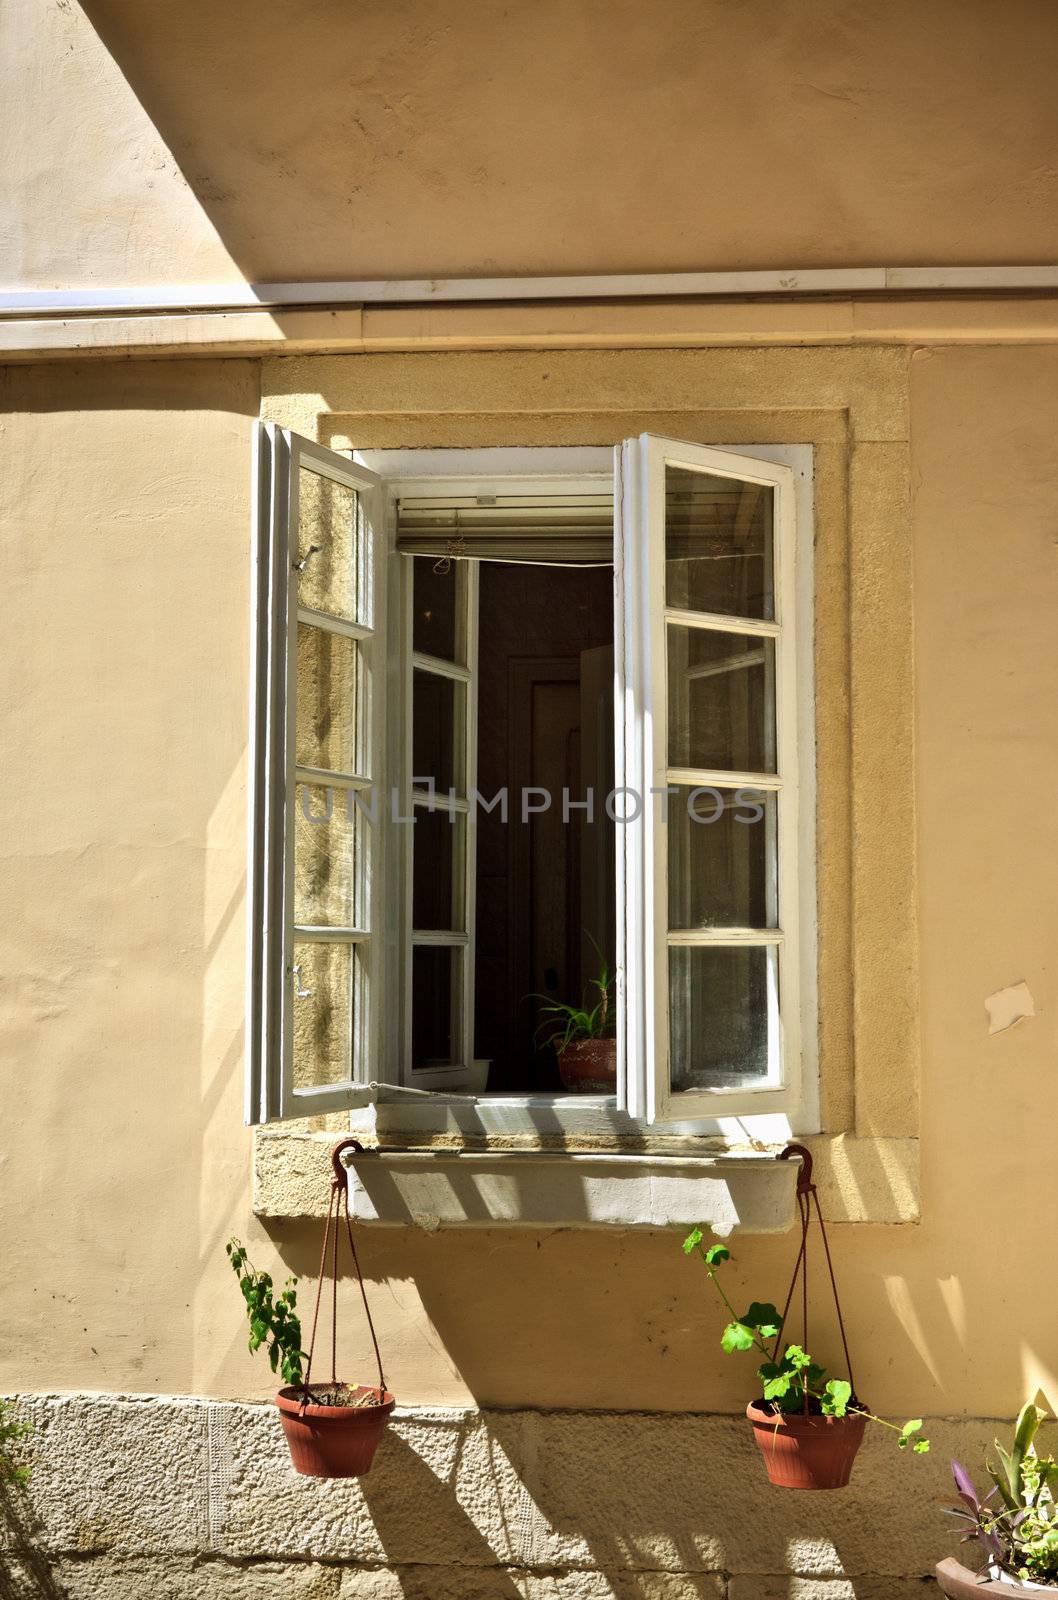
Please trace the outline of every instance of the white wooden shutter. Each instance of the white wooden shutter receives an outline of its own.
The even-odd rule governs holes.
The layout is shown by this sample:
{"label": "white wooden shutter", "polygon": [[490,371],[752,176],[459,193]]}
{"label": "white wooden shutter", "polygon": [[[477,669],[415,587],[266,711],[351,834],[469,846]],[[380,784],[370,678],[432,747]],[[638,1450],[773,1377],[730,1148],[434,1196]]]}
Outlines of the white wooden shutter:
{"label": "white wooden shutter", "polygon": [[289,432],[265,424],[259,429],[255,475],[249,810],[246,1119],[251,1125],[338,1110],[367,1102],[377,1065],[380,855],[385,810],[381,781],[384,645],[379,479],[349,459]]}
{"label": "white wooden shutter", "polygon": [[795,480],[789,467],[645,434],[618,447],[615,465],[616,784],[625,786],[628,821],[618,824],[619,1107],[648,1122],[685,1121],[791,1109],[800,1073],[797,878],[797,706],[794,625]]}

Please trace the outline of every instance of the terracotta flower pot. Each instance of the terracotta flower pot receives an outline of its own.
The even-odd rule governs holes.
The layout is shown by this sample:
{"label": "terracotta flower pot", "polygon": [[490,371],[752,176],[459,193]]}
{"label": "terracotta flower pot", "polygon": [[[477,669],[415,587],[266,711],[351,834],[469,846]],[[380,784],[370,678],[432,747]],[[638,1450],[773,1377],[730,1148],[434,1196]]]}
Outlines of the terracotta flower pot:
{"label": "terracotta flower pot", "polygon": [[855,1458],[863,1439],[867,1419],[861,1414],[849,1414],[842,1418],[810,1414],[774,1414],[761,1403],[751,1403],[745,1412],[753,1427],[755,1441],[763,1456],[769,1479],[776,1486],[795,1489],[822,1490],[839,1488],[848,1484]]}
{"label": "terracotta flower pot", "polygon": [[953,1558],[947,1558],[936,1565],[935,1574],[942,1592],[951,1600],[977,1600],[982,1595],[1003,1595],[1009,1600],[1026,1600],[1026,1596],[1049,1593],[1058,1596],[1058,1586],[1040,1585],[1002,1577],[990,1577],[987,1571],[981,1572],[969,1569]]}
{"label": "terracotta flower pot", "polygon": [[294,1469],[301,1474],[329,1478],[359,1477],[369,1471],[376,1450],[395,1404],[392,1393],[367,1386],[348,1386],[354,1394],[372,1393],[381,1398],[382,1404],[354,1406],[303,1405],[304,1392],[295,1386],[282,1389],[276,1398]]}
{"label": "terracotta flower pot", "polygon": [[570,1091],[582,1093],[614,1093],[616,1086],[616,1038],[586,1038],[573,1040],[558,1053],[559,1072],[564,1086]]}

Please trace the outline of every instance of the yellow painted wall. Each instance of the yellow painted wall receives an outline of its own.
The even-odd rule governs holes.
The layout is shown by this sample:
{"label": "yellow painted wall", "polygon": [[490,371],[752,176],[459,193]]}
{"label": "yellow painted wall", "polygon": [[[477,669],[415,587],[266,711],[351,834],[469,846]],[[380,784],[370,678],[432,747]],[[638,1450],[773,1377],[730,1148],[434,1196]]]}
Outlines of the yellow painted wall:
{"label": "yellow painted wall", "polygon": [[[0,380],[3,448],[0,505],[5,592],[0,741],[5,758],[0,863],[3,1018],[0,1237],[5,1241],[0,1390],[73,1388],[266,1395],[268,1370],[245,1353],[240,1302],[221,1249],[232,1230],[246,1237],[259,1264],[315,1271],[319,1235],[306,1223],[259,1226],[249,1214],[250,1134],[241,1125],[246,645],[251,420],[260,402],[254,365],[203,361],[8,369]],[[922,1030],[922,1213],[919,1226],[833,1230],[861,1390],[883,1411],[1007,1414],[1038,1384],[1058,1404],[1058,1288],[1044,1247],[1058,1194],[1053,1148],[1058,940],[1053,889],[1058,826],[1050,792],[1058,773],[1058,357],[1053,348],[922,350],[913,357],[911,395]],[[390,1231],[365,1237],[363,1248],[393,1387],[404,1402],[734,1409],[748,1376],[716,1350],[717,1317],[676,1237],[492,1231],[436,1234]],[[790,1262],[790,1239],[738,1243],[739,1278],[757,1298],[778,1295]],[[1024,977],[1039,1014],[1004,1036],[988,1037],[984,996]],[[350,1307],[349,1369],[368,1356]]]}
{"label": "yellow painted wall", "polygon": [[1037,263],[1058,260],[1058,116],[1053,88],[1058,12],[1050,0],[651,0],[371,0],[367,3],[186,0],[177,7],[134,0],[7,0],[2,15],[0,134],[7,201],[0,280],[43,288],[257,280],[862,265]]}

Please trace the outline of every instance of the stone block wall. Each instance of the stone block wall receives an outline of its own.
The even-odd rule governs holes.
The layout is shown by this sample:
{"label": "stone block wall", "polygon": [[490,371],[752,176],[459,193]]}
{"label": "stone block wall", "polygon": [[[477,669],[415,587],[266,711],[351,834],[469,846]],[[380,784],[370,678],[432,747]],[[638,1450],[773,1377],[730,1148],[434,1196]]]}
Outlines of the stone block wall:
{"label": "stone block wall", "polygon": [[0,1522],[0,1597],[10,1600],[345,1600],[750,1600],[914,1600],[953,1541],[939,1507],[947,1495],[950,1456],[979,1462],[996,1429],[988,1420],[928,1419],[931,1455],[909,1458],[879,1429],[870,1429],[849,1488],[823,1495],[781,1491],[769,1486],[743,1419],[726,1415],[450,1410],[398,1411],[367,1479],[337,1483],[300,1478],[291,1469],[276,1413],[270,1406],[168,1398],[70,1395],[28,1397],[18,1408],[35,1426],[33,1477],[27,1494],[7,1493]]}

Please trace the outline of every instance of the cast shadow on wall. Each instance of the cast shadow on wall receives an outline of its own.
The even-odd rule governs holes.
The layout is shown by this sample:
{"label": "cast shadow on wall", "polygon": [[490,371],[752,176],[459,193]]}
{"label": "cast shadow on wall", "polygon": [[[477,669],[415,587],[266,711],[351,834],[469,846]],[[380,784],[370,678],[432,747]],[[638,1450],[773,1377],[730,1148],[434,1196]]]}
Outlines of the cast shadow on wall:
{"label": "cast shadow on wall", "polygon": [[29,1493],[25,1490],[0,1482],[0,1600],[68,1600],[68,1591],[53,1573],[50,1562],[41,1549],[43,1527],[33,1508]]}

